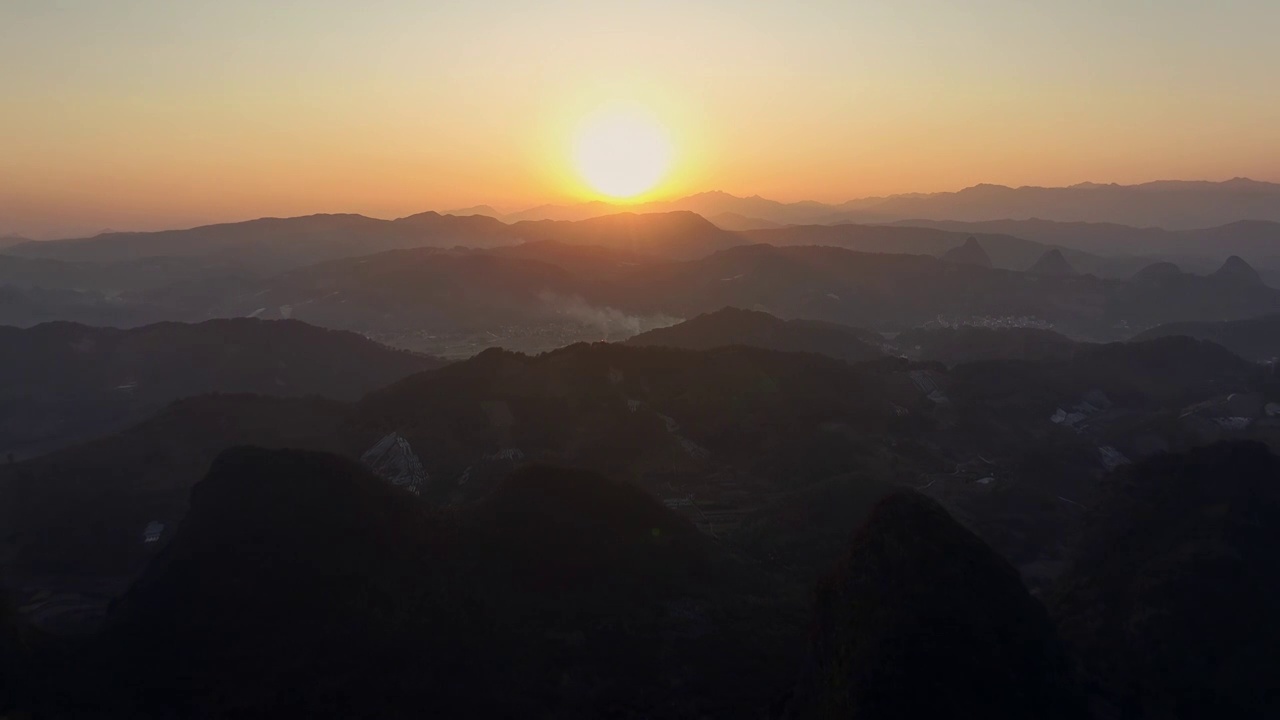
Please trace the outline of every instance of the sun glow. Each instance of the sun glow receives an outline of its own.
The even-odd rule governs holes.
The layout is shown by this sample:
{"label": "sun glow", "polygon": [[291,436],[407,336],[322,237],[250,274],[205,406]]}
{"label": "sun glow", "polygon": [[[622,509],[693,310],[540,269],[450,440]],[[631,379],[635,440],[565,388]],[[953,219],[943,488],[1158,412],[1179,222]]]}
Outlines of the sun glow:
{"label": "sun glow", "polygon": [[664,129],[649,113],[637,108],[622,108],[595,114],[586,120],[579,129],[574,145],[574,159],[579,175],[593,190],[614,199],[634,199],[657,186],[668,172],[672,158],[672,147]]}

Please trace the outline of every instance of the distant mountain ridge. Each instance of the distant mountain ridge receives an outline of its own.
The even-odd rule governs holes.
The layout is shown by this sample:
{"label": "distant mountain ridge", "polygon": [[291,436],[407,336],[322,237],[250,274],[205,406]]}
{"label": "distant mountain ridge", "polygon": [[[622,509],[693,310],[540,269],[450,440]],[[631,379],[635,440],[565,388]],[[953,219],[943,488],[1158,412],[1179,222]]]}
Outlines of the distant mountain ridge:
{"label": "distant mountain ridge", "polygon": [[266,218],[167,231],[110,233],[87,238],[21,243],[5,249],[7,254],[31,258],[101,262],[133,260],[145,257],[193,257],[234,262],[253,272],[271,273],[311,263],[402,248],[467,246],[486,247],[515,243],[507,226],[493,218],[477,215],[463,217],[427,212],[389,221],[351,214],[324,214],[286,218]]}
{"label": "distant mountain ridge", "polygon": [[976,222],[1037,219],[1060,222],[1107,223],[1174,230],[1193,230],[1248,220],[1280,222],[1280,184],[1239,178],[1223,181],[1159,181],[1133,185],[1083,183],[1066,187],[1008,186],[981,184],[950,192],[902,194],[855,199],[838,204],[807,201],[785,203],[756,196],[740,197],[719,191],[704,192],[677,199],[622,206],[598,201],[574,205],[551,205],[532,208],[502,217],[507,221],[538,219],[578,220],[625,210],[636,212],[692,211],[710,217],[728,214],[782,224],[860,222],[943,221]]}

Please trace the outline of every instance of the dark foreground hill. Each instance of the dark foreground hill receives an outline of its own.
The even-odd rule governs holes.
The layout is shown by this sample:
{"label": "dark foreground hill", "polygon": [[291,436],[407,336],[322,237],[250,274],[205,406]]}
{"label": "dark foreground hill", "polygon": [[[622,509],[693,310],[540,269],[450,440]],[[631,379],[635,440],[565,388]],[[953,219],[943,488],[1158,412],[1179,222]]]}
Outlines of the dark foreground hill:
{"label": "dark foreground hill", "polygon": [[900,493],[884,498],[855,536],[848,555],[819,587],[813,624],[811,655],[787,716],[794,718],[932,718],[937,717],[1030,718],[1085,718],[1070,677],[1066,656],[1043,607],[1026,592],[1015,570],[931,500],[913,493]]}
{"label": "dark foreground hill", "polygon": [[468,716],[481,717],[740,717],[757,715],[784,691],[799,633],[799,616],[766,577],[731,557],[683,520],[643,493],[590,473],[532,466],[511,476],[483,503],[463,513],[436,512],[353,463],[327,454],[241,448],[223,454],[192,493],[192,509],[177,535],[117,607],[111,628],[85,651],[87,674],[67,677],[59,702],[69,708],[90,697],[108,714],[202,717],[350,717]]}
{"label": "dark foreground hill", "polygon": [[785,321],[763,312],[728,307],[714,312],[703,314],[679,324],[642,333],[626,341],[629,346],[658,346],[698,350],[737,345],[756,347],[787,352],[813,352],[856,363],[884,356],[874,343],[880,339],[876,333],[840,325],[815,321],[793,320]]}
{"label": "dark foreground hill", "polygon": [[[0,553],[0,574],[21,587],[33,582],[54,590],[64,590],[83,595],[82,609],[50,624],[90,624],[112,595],[129,582],[170,538],[185,515],[190,488],[205,475],[213,458],[228,447],[249,443],[262,446],[324,449],[359,454],[364,445],[346,449],[348,406],[319,398],[289,399],[239,395],[215,395],[177,401],[152,418],[121,433],[20,463],[0,465],[0,527],[5,528]],[[153,522],[160,524],[158,542],[144,543],[144,531]]]}
{"label": "dark foreground hill", "polygon": [[57,322],[23,330],[0,327],[0,458],[5,454],[29,455],[121,429],[150,416],[175,399],[213,392],[296,396],[315,395],[348,401],[416,372],[441,365],[437,359],[388,348],[351,333],[326,330],[295,321],[270,322],[240,319],[209,321],[197,324],[164,323],[126,330]]}
{"label": "dark foreground hill", "polygon": [[1280,591],[1280,573],[1273,550],[1280,541],[1280,460],[1259,443],[1213,445],[1181,455],[1161,455],[1138,465],[1119,476],[1087,527],[1073,569],[1069,571],[1051,605],[1065,639],[1080,658],[1093,692],[1113,706],[1121,718],[1271,718],[1280,713],[1275,681],[1280,664],[1280,621],[1274,611],[1274,599]]}
{"label": "dark foreground hill", "polygon": [[[459,507],[481,502],[519,463],[538,461],[589,469],[630,481],[670,505],[713,537],[737,545],[763,562],[779,562],[806,576],[833,560],[876,487],[896,484],[922,488],[1023,571],[1050,580],[1063,536],[1097,492],[1098,478],[1112,466],[1163,449],[1189,447],[1209,436],[1275,433],[1261,407],[1277,399],[1264,369],[1209,343],[1168,337],[1157,342],[1086,346],[1066,360],[988,360],[947,367],[892,358],[853,364],[816,354],[735,347],[699,351],[603,344],[577,345],[534,357],[496,350],[403,380],[349,405],[331,401],[224,395],[192,398],[125,432],[13,465],[0,465],[0,524],[7,528],[0,567],[33,589],[67,587],[86,592],[85,578],[128,582],[167,540],[185,515],[187,494],[219,452],[238,444],[327,450],[357,460],[377,447],[395,448],[390,457],[369,461],[383,473],[409,473],[424,502]],[[1211,414],[1231,396],[1261,400],[1244,430],[1218,424]],[[152,520],[166,525],[158,544],[144,543],[143,531]]]}
{"label": "dark foreground hill", "polygon": [[[295,424],[321,411],[248,412],[239,422],[293,428],[279,443],[349,451],[369,412],[381,409],[413,422],[413,444],[435,469],[435,455],[466,453],[486,415],[512,437],[531,439],[530,456],[603,464],[600,442],[583,428],[624,429],[618,418],[639,414],[618,397],[624,416],[590,406],[604,388],[653,388],[644,401],[688,421],[679,430],[714,451],[680,473],[635,474],[637,482],[539,464],[511,472],[452,508],[392,486],[353,460],[319,452],[238,447],[217,456],[142,576],[114,606],[105,633],[47,642],[0,613],[0,661],[18,661],[27,675],[0,677],[0,694],[38,717],[494,716],[499,717],[937,717],[1080,717],[1069,661],[1078,660],[1101,717],[1270,717],[1277,634],[1269,603],[1277,589],[1269,553],[1275,547],[1277,462],[1261,445],[1229,445],[1151,460],[1102,484],[1113,491],[1084,530],[1076,562],[1052,602],[1070,657],[1016,570],[932,501],[878,481],[884,478],[923,478],[905,461],[941,465],[924,490],[951,501],[999,541],[1007,558],[1027,527],[1046,524],[1046,506],[1078,513],[1087,496],[1065,503],[1051,484],[1066,436],[1092,446],[1091,429],[1067,430],[1044,418],[1017,421],[1040,465],[1021,466],[983,447],[984,481],[942,453],[976,422],[965,397],[931,415],[937,424],[893,427],[831,460],[859,471],[810,483],[776,468],[759,472],[773,484],[749,484],[748,470],[805,450],[766,447],[823,432],[858,405],[800,414],[779,397],[731,405],[744,389],[789,395],[800,389],[773,362],[829,388],[830,372],[882,373],[826,394],[892,393],[893,374],[814,356],[733,348],[700,354],[642,348],[582,347],[532,360],[498,352],[401,383],[402,406],[384,393],[306,429]],[[127,457],[85,455],[103,468],[63,468],[81,487],[61,486],[44,498],[81,496],[82,543],[92,541],[95,517],[108,518],[152,490],[113,477],[152,467],[151,483],[164,487],[184,448],[149,462],[155,442]],[[723,489],[719,500],[756,494],[766,502],[734,533],[710,527],[653,496],[705,473],[690,495]],[[1153,346],[1106,346],[1087,366],[1147,365],[1168,354]],[[1197,390],[1147,389],[1134,398],[1108,387],[1127,428],[1140,404]],[[787,411],[777,426],[795,425],[796,436],[740,434],[768,417],[761,407]],[[1042,374],[1001,372],[1043,386],[1072,365],[1023,363]],[[560,424],[563,412],[583,418],[569,433],[538,436],[534,427]],[[642,419],[617,447],[657,442]],[[810,580],[831,568],[810,618],[805,609]],[[956,395],[956,374],[914,366]],[[209,407],[209,424],[190,433],[205,439],[228,408]],[[724,376],[717,386],[686,399],[696,381]],[[773,374],[784,380],[772,389],[749,382]],[[732,407],[712,424],[708,404]],[[1094,481],[1087,470],[1074,479],[1076,490]],[[66,524],[48,529],[52,538],[75,532]],[[837,447],[849,446],[860,433],[841,433]],[[944,429],[952,410],[965,430]],[[1061,386],[1089,380],[1086,368]],[[872,413],[861,434],[885,420]],[[118,490],[90,493],[104,479]]]}

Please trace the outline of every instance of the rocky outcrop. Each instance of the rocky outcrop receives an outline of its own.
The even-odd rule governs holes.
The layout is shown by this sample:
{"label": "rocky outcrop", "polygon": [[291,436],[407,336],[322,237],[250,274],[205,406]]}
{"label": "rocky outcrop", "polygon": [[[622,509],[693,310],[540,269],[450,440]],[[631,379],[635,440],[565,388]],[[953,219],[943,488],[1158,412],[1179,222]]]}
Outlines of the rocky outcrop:
{"label": "rocky outcrop", "polygon": [[428,475],[418,457],[407,440],[396,432],[392,432],[384,437],[361,456],[362,463],[380,477],[398,487],[402,487],[412,493],[420,495],[429,480]]}
{"label": "rocky outcrop", "polygon": [[990,257],[975,238],[970,236],[963,244],[945,252],[940,258],[942,261],[955,264],[971,265],[986,268],[992,268],[993,264]]}
{"label": "rocky outcrop", "polygon": [[944,717],[1019,718],[1083,718],[1082,705],[1070,680],[1065,656],[1043,607],[1026,592],[1016,570],[932,501],[912,491],[889,495],[873,511],[834,574],[818,587],[810,658],[788,713],[789,718],[940,718]]}

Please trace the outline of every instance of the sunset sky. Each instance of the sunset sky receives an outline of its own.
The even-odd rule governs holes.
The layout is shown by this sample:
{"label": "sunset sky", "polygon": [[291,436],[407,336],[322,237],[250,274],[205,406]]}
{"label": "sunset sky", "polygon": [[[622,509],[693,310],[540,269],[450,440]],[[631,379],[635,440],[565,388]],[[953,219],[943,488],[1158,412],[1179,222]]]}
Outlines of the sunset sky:
{"label": "sunset sky", "polygon": [[953,190],[977,183],[1052,185],[1244,176],[1280,182],[1280,1],[1131,0],[1059,2],[1036,0],[851,0],[793,3],[759,0],[684,2],[415,2],[408,0],[228,0],[200,3],[165,0],[3,0],[0,11],[0,231],[43,237],[92,233],[103,228],[152,229],[271,215],[350,211],[384,217],[488,203],[505,210],[594,197],[574,162],[575,144],[587,117],[614,105],[642,108],[669,139],[671,166],[647,197],[667,197],[714,189],[778,199],[835,201],[896,192]]}

